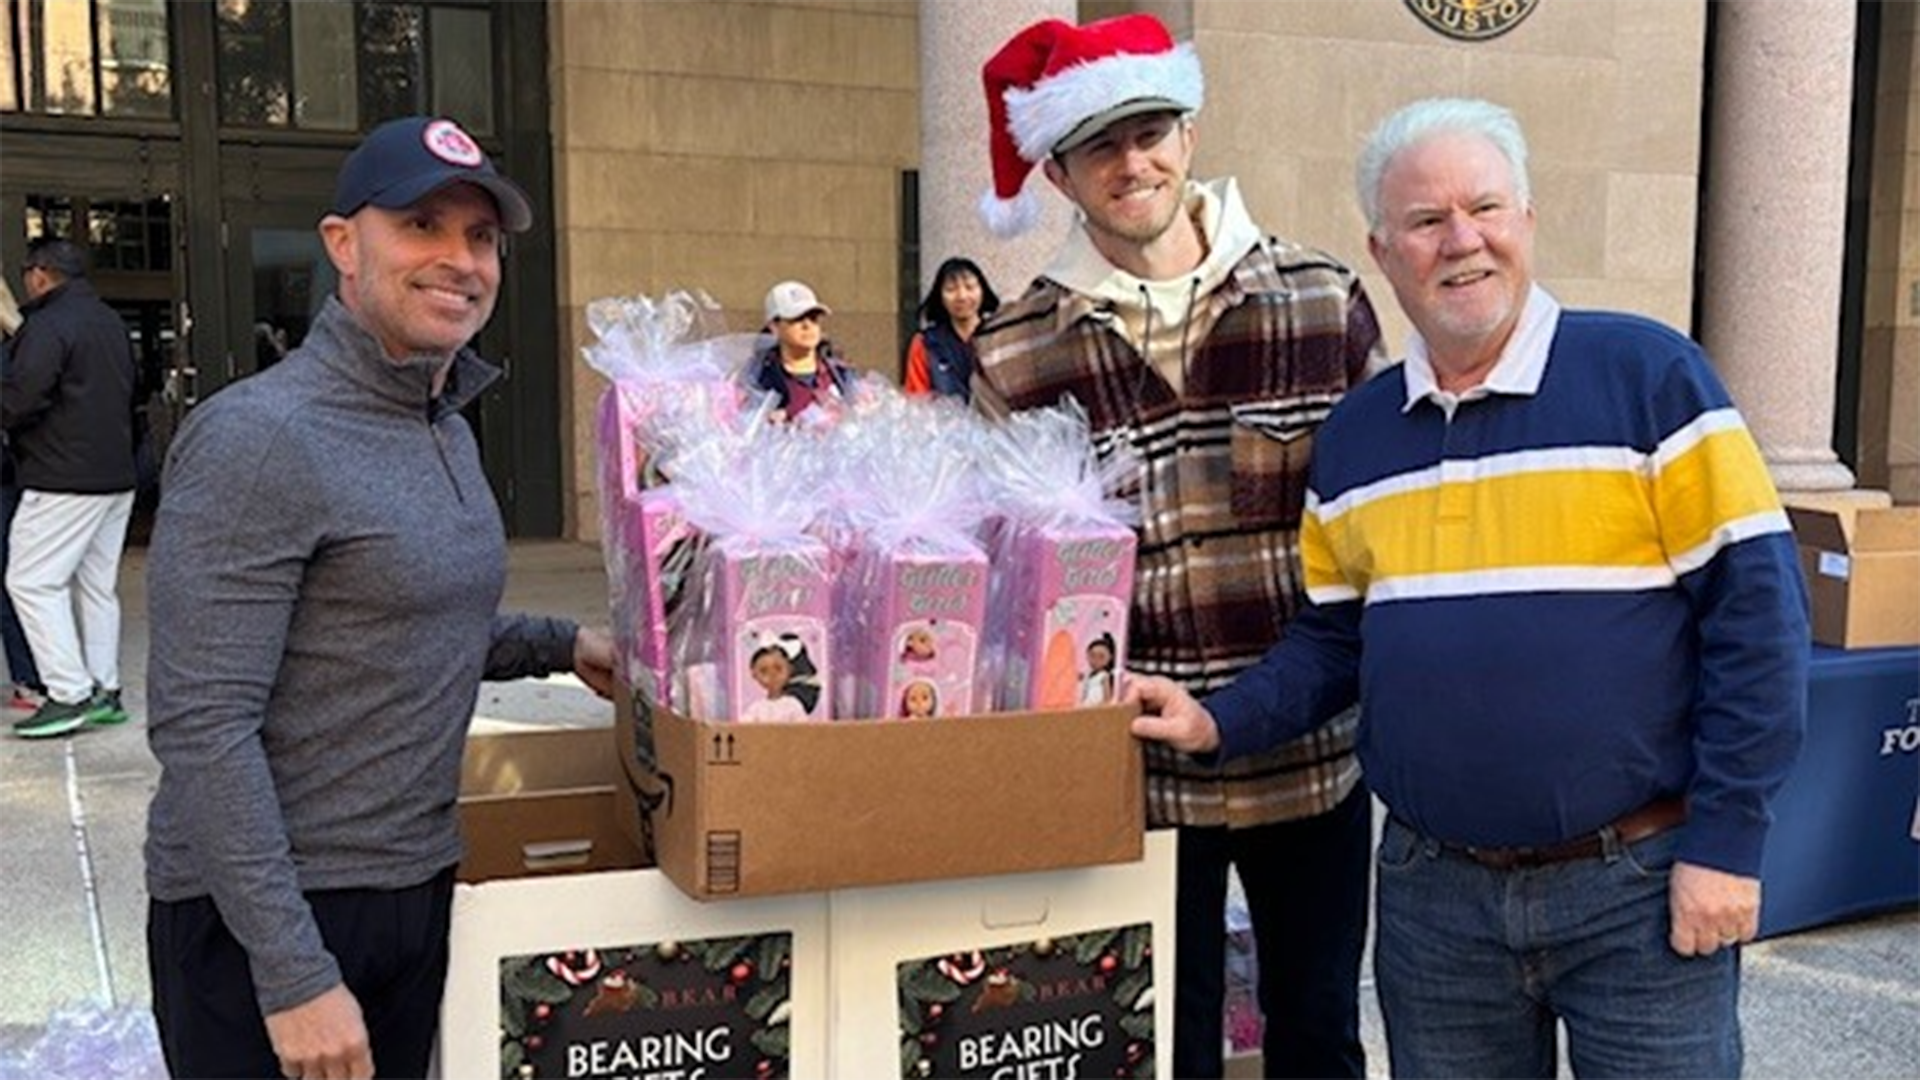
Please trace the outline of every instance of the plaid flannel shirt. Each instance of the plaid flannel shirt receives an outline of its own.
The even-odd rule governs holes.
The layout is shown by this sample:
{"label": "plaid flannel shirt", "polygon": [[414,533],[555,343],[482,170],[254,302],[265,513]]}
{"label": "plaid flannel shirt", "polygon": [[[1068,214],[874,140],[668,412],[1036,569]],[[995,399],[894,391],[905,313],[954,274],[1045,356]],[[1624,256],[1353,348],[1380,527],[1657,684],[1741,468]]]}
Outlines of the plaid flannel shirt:
{"label": "plaid flannel shirt", "polygon": [[[1052,405],[1070,393],[1089,410],[1097,449],[1129,443],[1142,460],[1139,501],[1143,514],[1126,664],[1131,671],[1171,677],[1199,695],[1221,686],[1265,653],[1304,600],[1297,542],[1314,431],[1346,390],[1367,376],[1379,346],[1379,328],[1357,275],[1324,253],[1271,238],[1248,253],[1214,292],[1198,298],[1211,330],[1186,353],[1184,392],[1177,394],[1118,330],[1118,318],[1107,305],[1042,277],[1019,301],[1001,310],[975,338],[980,381],[1012,410]],[[1360,779],[1353,751],[1357,713],[1350,713],[1310,735],[1267,752],[1211,769],[1159,744],[1147,744],[1147,813],[1152,825],[1245,827],[1301,818],[1331,810]]]}

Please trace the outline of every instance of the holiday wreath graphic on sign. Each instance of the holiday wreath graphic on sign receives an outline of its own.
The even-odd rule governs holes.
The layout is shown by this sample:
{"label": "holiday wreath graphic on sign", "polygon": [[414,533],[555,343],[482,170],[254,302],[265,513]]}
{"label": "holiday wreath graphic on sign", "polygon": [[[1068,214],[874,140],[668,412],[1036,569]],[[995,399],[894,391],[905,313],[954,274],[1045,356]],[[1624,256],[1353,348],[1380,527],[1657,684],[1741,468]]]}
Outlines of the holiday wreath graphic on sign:
{"label": "holiday wreath graphic on sign", "polygon": [[503,958],[500,962],[501,1027],[500,1073],[503,1080],[555,1077],[596,1080],[651,1074],[768,1080],[789,1075],[790,933],[596,947]]}
{"label": "holiday wreath graphic on sign", "polygon": [[936,1077],[1055,1076],[1144,1078],[1155,1075],[1151,924],[1139,924],[989,949],[965,951],[900,963],[897,967],[902,1078],[908,1080]]}

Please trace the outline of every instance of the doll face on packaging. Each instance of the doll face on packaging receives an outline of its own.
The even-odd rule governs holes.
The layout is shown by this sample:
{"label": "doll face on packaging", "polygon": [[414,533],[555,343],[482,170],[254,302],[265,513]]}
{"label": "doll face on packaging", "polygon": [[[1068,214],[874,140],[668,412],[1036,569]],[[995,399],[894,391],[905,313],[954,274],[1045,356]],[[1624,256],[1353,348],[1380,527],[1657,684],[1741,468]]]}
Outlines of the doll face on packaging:
{"label": "doll face on packaging", "polygon": [[1101,638],[1087,645],[1086,656],[1090,672],[1100,672],[1112,670],[1114,663],[1113,648],[1107,639]]}
{"label": "doll face on packaging", "polygon": [[901,704],[901,716],[911,718],[926,718],[935,716],[937,711],[937,696],[935,688],[931,683],[924,680],[919,680],[909,684],[903,692]]}
{"label": "doll face on packaging", "polygon": [[917,627],[908,631],[905,637],[902,655],[904,659],[912,661],[923,661],[935,659],[936,653],[932,631],[925,627]]}
{"label": "doll face on packaging", "polygon": [[755,682],[765,689],[769,697],[779,696],[791,677],[791,664],[784,651],[777,646],[765,646],[753,655],[750,668]]}

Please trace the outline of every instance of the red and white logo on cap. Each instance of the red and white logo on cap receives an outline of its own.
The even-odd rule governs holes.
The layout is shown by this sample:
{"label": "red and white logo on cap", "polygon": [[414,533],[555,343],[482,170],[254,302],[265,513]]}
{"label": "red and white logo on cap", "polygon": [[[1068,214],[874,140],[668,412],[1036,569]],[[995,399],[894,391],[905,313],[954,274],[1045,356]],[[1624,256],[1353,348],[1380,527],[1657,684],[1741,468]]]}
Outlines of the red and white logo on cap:
{"label": "red and white logo on cap", "polygon": [[450,120],[440,119],[432,122],[425,128],[422,136],[425,147],[436,157],[450,164],[466,168],[477,167],[484,161],[484,154],[476,142],[461,128]]}

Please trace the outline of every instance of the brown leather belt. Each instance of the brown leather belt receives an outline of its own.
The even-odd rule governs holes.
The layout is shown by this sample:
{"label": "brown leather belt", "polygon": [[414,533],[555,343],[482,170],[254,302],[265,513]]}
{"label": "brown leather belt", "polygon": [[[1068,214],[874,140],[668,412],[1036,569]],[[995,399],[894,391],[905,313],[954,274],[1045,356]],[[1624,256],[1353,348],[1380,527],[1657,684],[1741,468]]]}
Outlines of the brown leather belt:
{"label": "brown leather belt", "polygon": [[1683,823],[1686,818],[1685,802],[1679,797],[1656,799],[1592,834],[1547,846],[1499,848],[1448,846],[1483,866],[1498,870],[1526,869],[1581,859],[1598,858],[1606,852],[1609,838],[1621,845],[1635,843]]}

